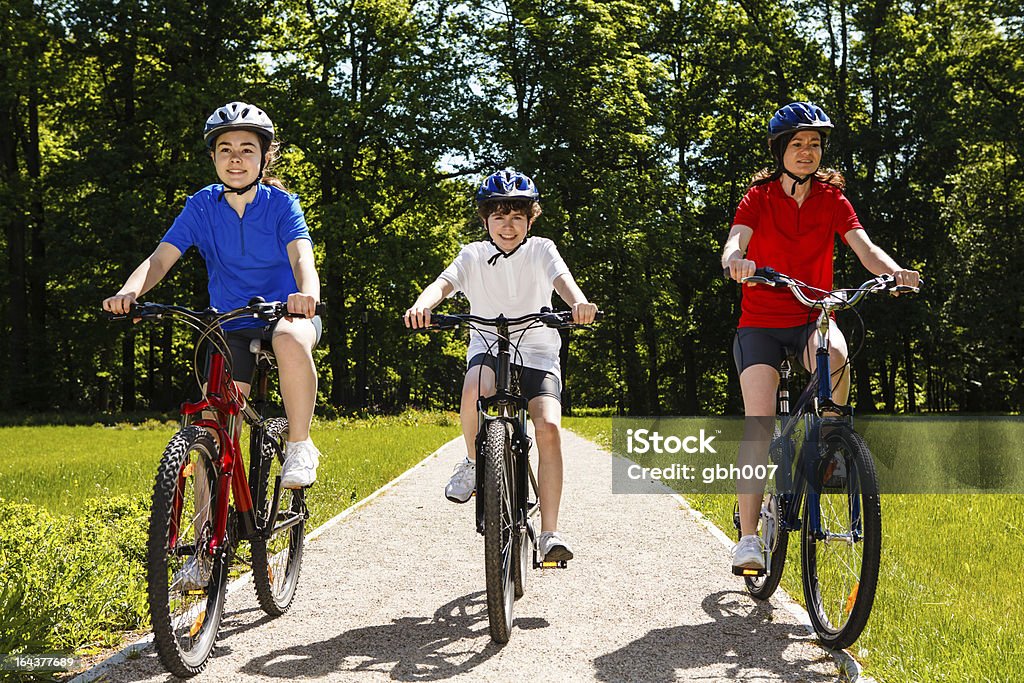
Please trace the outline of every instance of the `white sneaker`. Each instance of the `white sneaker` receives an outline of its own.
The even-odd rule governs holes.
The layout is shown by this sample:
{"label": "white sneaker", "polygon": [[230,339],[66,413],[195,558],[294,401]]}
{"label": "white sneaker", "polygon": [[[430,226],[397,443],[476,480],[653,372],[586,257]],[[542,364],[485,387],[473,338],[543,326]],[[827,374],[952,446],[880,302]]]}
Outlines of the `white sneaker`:
{"label": "white sneaker", "polygon": [[733,553],[733,569],[748,569],[765,570],[764,555],[764,551],[761,539],[756,535],[747,535],[742,537],[735,547]]}
{"label": "white sneaker", "polygon": [[282,488],[291,489],[298,489],[307,487],[313,484],[316,479],[316,472],[319,462],[320,453],[311,440],[307,440],[299,442],[286,442],[285,449],[285,459],[282,471]]}
{"label": "white sneaker", "polygon": [[457,465],[445,489],[445,495],[448,500],[458,503],[465,503],[471,498],[476,486],[476,480],[475,463],[467,458]]}
{"label": "white sneaker", "polygon": [[202,562],[193,554],[181,568],[174,573],[170,589],[179,592],[198,590],[205,588],[209,582],[210,576],[210,563],[207,557]]}
{"label": "white sneaker", "polygon": [[553,532],[549,531],[540,533],[538,541],[538,553],[540,557],[540,561],[567,561],[573,559],[573,554],[567,540],[557,531]]}

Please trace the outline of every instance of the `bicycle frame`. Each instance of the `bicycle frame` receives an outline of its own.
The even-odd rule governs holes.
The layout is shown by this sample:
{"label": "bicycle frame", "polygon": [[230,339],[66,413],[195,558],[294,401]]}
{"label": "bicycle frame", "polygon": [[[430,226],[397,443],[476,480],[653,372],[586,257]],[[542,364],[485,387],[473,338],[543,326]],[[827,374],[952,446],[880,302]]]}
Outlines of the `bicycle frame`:
{"label": "bicycle frame", "polygon": [[[238,389],[226,370],[224,354],[214,347],[210,357],[208,377],[210,384],[204,398],[196,402],[186,402],[181,405],[182,426],[192,425],[209,429],[217,435],[220,446],[218,491],[231,491],[231,496],[217,496],[212,535],[207,550],[211,556],[220,551],[227,542],[238,540],[226,538],[230,502],[233,497],[240,526],[240,536],[245,539],[266,538],[298,524],[305,516],[296,515],[271,527],[271,523],[277,520],[281,491],[279,478],[275,483],[273,502],[266,519],[261,518],[254,503],[240,443],[241,431],[246,422],[254,429],[250,444],[251,473],[255,479],[263,459],[262,442],[264,435],[259,425],[265,420]],[[260,360],[256,370],[254,403],[264,404],[267,390],[268,371],[271,366],[268,361]],[[214,411],[215,418],[194,418],[208,410]],[[184,472],[179,474],[179,491],[184,487]],[[181,495],[175,502],[175,513],[180,513]],[[261,513],[265,502],[261,500],[258,505]]]}
{"label": "bicycle frame", "polygon": [[[496,392],[493,396],[479,398],[478,403],[478,430],[476,440],[477,454],[481,453],[487,423],[496,420],[502,420],[512,428],[511,445],[515,493],[514,507],[517,517],[516,531],[521,532],[524,527],[530,530],[532,542],[534,536],[527,522],[539,508],[539,500],[535,500],[531,506],[528,499],[529,483],[536,492],[536,480],[529,463],[529,454],[533,441],[528,435],[525,427],[528,416],[528,401],[516,392],[512,379],[508,320],[500,315],[496,327],[498,338],[497,363],[495,384]],[[477,480],[476,522],[478,533],[484,534],[483,467],[477,467]],[[492,408],[497,413],[491,415]]]}
{"label": "bicycle frame", "polygon": [[[819,502],[821,492],[808,485],[820,456],[818,449],[820,432],[824,421],[843,421],[852,425],[853,410],[851,406],[834,403],[832,396],[831,371],[828,337],[831,320],[827,309],[823,309],[819,315],[815,333],[816,339],[815,370],[791,413],[789,403],[789,381],[792,371],[790,356],[784,359],[780,367],[780,379],[778,393],[778,414],[782,421],[779,438],[770,445],[769,453],[781,453],[783,462],[779,463],[779,489],[786,512],[781,519],[781,530],[785,532],[801,530],[802,522],[800,518],[801,507],[805,496],[811,530],[817,540],[826,538],[821,528]],[[792,435],[802,419],[804,427],[804,438],[798,454],[794,457]],[[838,412],[841,418],[822,418],[822,411]],[[859,502],[854,500],[853,519],[859,520]],[[854,526],[855,541],[859,530]]]}

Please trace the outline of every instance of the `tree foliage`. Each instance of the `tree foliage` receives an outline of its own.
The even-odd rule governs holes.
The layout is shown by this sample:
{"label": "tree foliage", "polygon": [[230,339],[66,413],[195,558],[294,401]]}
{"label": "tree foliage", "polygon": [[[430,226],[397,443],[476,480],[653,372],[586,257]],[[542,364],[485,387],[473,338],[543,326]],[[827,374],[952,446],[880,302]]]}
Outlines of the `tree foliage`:
{"label": "tree foliage", "polygon": [[[486,171],[511,165],[536,177],[545,209],[534,230],[555,240],[586,293],[608,313],[602,325],[571,338],[564,362],[573,405],[609,406],[630,414],[735,412],[740,406],[730,350],[739,289],[722,281],[717,254],[751,174],[770,163],[763,132],[772,110],[793,99],[821,102],[837,124],[825,160],[847,176],[849,196],[874,241],[927,278],[922,294],[866,305],[867,343],[854,361],[856,396],[861,411],[1021,411],[1024,394],[1015,361],[1024,350],[1024,302],[1011,277],[1023,249],[1015,233],[1024,220],[1024,21],[1019,3],[867,0],[656,0],[420,0],[215,0],[153,4],[129,0],[5,0],[0,6],[6,38],[0,52],[0,276],[6,288],[0,303],[0,403],[8,408],[169,409],[188,389],[193,339],[169,326],[124,327],[105,324],[98,305],[154,247],[189,195],[215,178],[199,133],[213,108],[234,98],[257,102],[273,116],[285,145],[281,177],[301,198],[313,233],[328,312],[320,359],[322,411],[454,404],[463,366],[460,342],[448,336],[407,334],[398,317],[465,243],[481,235],[471,201],[473,185]],[[147,299],[206,305],[204,263],[193,250]],[[855,284],[867,275],[845,247],[838,246],[837,282]]]}

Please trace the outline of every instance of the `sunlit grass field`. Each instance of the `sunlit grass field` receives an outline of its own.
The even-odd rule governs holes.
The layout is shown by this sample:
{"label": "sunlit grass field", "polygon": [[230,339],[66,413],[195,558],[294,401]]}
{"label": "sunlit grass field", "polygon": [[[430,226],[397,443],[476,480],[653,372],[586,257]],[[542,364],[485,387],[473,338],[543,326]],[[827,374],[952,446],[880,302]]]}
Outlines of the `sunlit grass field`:
{"label": "sunlit grass field", "polygon": [[[882,562],[877,596],[866,630],[850,650],[865,668],[865,673],[880,681],[1018,681],[1024,661],[1024,593],[1017,588],[1024,561],[1024,495],[996,494],[882,494],[883,533]],[[936,438],[928,422],[901,418],[887,427],[876,423],[868,435],[869,447],[874,439],[900,444],[899,448],[935,449],[921,459],[942,463],[965,449],[963,442]],[[734,495],[690,495],[686,499],[731,537],[735,535],[732,519]],[[613,426],[610,418],[565,418],[565,426],[610,449]],[[798,535],[792,534],[782,586],[789,594],[803,605]],[[999,427],[1011,444],[1024,444],[1024,431],[1018,424],[1016,435],[1005,434],[1006,426]],[[1018,459],[1022,450],[1019,446],[1009,450]]]}
{"label": "sunlit grass field", "polygon": [[[150,422],[140,426],[122,425],[116,427],[88,426],[18,427],[0,428],[0,499],[37,505],[57,514],[75,515],[86,498],[122,495],[149,497],[160,457],[177,426],[173,423]],[[311,433],[322,455],[317,482],[306,496],[311,514],[310,530],[389,481],[459,434],[458,415],[407,413],[402,416],[316,422]]]}
{"label": "sunlit grass field", "polygon": [[[160,456],[177,426],[153,421],[141,425],[0,427],[0,543],[0,651],[98,653],[149,624],[145,582],[145,547],[150,495]],[[312,434],[322,453],[317,482],[307,493],[311,530],[400,475],[460,432],[456,414],[408,412],[398,416],[316,422]],[[247,544],[240,545],[232,575],[246,570]]]}

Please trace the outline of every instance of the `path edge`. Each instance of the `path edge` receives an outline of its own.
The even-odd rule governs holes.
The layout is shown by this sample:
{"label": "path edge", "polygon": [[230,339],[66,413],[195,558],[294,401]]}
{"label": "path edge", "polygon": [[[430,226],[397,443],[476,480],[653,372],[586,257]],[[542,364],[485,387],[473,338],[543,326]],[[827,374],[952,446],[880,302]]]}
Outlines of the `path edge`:
{"label": "path edge", "polygon": [[[446,442],[416,464],[359,501],[347,508],[306,535],[305,542],[310,542],[354,514],[374,500],[396,486],[401,481],[423,467],[454,442],[460,441],[464,438],[460,435]],[[149,646],[154,640],[151,632],[126,645],[122,649],[72,678],[66,683],[91,683],[99,678],[110,669],[122,663],[133,655]],[[225,594],[229,595],[248,585],[252,579],[251,569],[228,584]]]}

